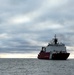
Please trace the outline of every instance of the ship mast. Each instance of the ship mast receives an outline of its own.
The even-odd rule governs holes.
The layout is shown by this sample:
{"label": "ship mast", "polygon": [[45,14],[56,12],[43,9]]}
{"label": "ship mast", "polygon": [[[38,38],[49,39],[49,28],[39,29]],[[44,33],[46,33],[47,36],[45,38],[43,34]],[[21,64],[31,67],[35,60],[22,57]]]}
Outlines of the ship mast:
{"label": "ship mast", "polygon": [[54,39],[54,43],[57,44],[58,40],[57,38],[56,38],[56,33],[54,37],[55,37]]}

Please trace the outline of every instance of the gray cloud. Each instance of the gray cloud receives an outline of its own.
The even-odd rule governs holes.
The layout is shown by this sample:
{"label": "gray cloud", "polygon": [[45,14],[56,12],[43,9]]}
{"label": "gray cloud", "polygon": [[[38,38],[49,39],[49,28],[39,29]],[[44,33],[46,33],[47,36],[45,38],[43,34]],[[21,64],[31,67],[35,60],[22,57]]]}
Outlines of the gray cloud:
{"label": "gray cloud", "polygon": [[74,1],[72,0],[64,0],[66,1],[58,0],[54,1],[54,0],[23,0],[3,0],[1,1],[0,2],[0,49],[1,47],[0,52],[27,52],[40,50],[41,46],[48,45],[46,44],[50,41],[49,40],[54,37],[54,34],[57,34],[57,37],[59,37],[59,39],[63,41],[67,46],[72,46],[73,48],[74,41],[73,43],[74,34],[73,36],[74,32],[74,21],[73,23],[74,17],[74,3],[73,5]]}

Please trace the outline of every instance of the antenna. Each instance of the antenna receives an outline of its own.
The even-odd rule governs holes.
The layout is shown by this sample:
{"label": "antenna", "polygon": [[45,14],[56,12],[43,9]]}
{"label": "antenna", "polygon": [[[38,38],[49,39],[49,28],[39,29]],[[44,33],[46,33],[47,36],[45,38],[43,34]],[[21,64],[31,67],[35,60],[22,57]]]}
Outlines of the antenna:
{"label": "antenna", "polygon": [[54,43],[57,44],[58,40],[56,37],[56,33],[55,36]]}

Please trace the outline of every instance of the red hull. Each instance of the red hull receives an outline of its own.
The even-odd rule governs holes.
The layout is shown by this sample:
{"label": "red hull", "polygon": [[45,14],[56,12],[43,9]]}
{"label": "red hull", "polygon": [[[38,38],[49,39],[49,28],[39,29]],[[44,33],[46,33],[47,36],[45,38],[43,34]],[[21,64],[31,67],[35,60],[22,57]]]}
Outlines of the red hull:
{"label": "red hull", "polygon": [[50,57],[50,52],[44,53],[46,52],[41,52],[40,54],[39,52],[38,59],[50,59],[50,58],[49,55]]}
{"label": "red hull", "polygon": [[69,57],[70,53],[53,53],[51,58],[50,56],[50,52],[41,52],[40,54],[39,52],[38,59],[42,59],[53,60],[65,60]]}

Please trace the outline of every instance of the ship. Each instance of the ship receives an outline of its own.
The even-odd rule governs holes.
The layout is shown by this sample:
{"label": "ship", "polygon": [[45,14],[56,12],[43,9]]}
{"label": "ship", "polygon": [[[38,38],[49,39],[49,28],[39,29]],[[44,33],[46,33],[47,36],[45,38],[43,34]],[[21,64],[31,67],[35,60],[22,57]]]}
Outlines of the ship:
{"label": "ship", "polygon": [[42,48],[40,52],[41,53],[39,53],[37,58],[40,59],[54,60],[65,60],[69,57],[70,53],[67,52],[65,44],[58,41],[58,38],[55,36],[57,35],[55,35],[51,42],[49,42],[47,46],[43,47]]}

